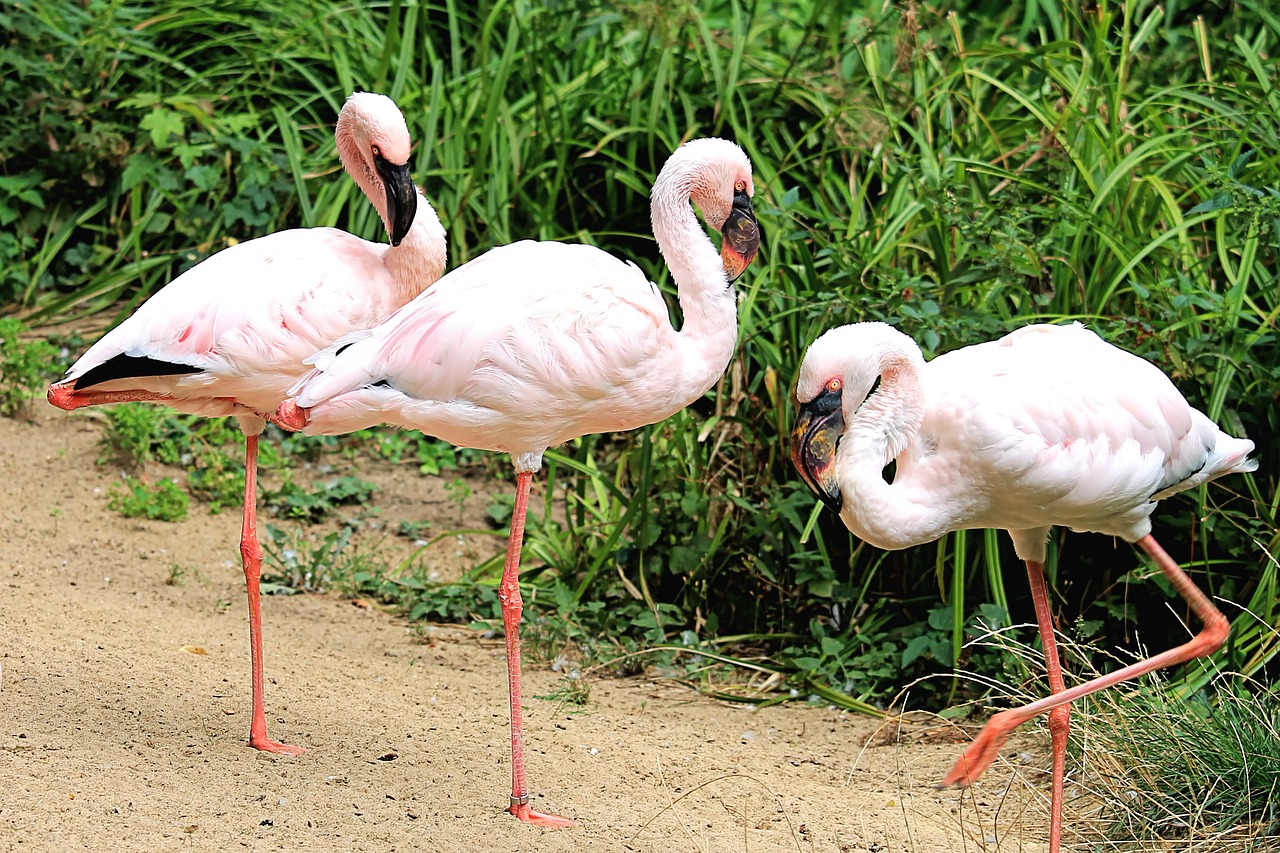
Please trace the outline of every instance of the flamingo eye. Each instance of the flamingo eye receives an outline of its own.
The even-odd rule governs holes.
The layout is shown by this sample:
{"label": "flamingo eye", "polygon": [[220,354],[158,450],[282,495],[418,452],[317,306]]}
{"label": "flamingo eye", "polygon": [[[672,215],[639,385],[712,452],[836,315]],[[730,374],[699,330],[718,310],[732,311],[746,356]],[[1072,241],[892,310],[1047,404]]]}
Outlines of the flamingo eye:
{"label": "flamingo eye", "polygon": [[745,181],[739,180],[735,182],[734,187],[735,193],[741,193],[746,191],[746,185]]}
{"label": "flamingo eye", "polygon": [[372,154],[376,157],[382,156],[380,146],[375,144],[371,146]]}
{"label": "flamingo eye", "polygon": [[839,393],[842,387],[842,379],[838,378],[833,378],[826,383],[825,390],[830,393]]}

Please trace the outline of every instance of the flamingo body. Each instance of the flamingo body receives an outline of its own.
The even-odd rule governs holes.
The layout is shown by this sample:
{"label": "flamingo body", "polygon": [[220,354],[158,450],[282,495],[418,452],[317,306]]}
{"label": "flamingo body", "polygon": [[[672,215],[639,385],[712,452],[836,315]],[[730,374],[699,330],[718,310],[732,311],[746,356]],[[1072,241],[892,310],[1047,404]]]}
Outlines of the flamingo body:
{"label": "flamingo body", "polygon": [[669,320],[665,301],[637,267],[588,245],[525,241],[492,250],[450,273],[429,291],[376,329],[351,336],[316,359],[317,372],[303,383],[294,402],[308,412],[308,433],[348,432],[386,421],[411,427],[458,445],[519,455],[535,454],[581,435],[630,429],[667,418],[701,396],[724,371],[735,344],[734,293],[726,287],[718,297],[730,322],[711,332],[714,359],[689,358]]}
{"label": "flamingo body", "polygon": [[[522,242],[498,248],[457,269],[375,329],[348,336],[314,357],[315,370],[301,381],[274,419],[283,425],[316,433],[343,433],[382,421],[416,429],[458,445],[511,453],[517,474],[517,493],[500,591],[507,641],[512,748],[511,813],[522,820],[550,828],[572,825],[567,819],[531,811],[525,779],[521,703],[519,623],[522,607],[518,574],[530,482],[547,448],[588,433],[633,429],[662,420],[703,395],[723,373],[736,345],[736,299],[730,283],[754,258],[760,237],[749,199],[753,191],[750,161],[736,144],[704,138],[686,143],[668,159],[654,185],[651,200],[654,234],[677,286],[685,323],[679,332],[672,328],[664,299],[638,268],[594,247],[550,242]],[[719,255],[691,210],[692,201],[724,238]]]}
{"label": "flamingo body", "polygon": [[[1151,536],[1150,516],[1159,500],[1224,475],[1255,470],[1252,441],[1230,437],[1186,401],[1158,367],[1105,342],[1079,324],[1027,326],[996,341],[967,347],[925,362],[916,343],[883,323],[861,323],[830,330],[810,345],[795,386],[800,412],[793,434],[792,459],[804,479],[856,535],[881,548],[898,549],[929,542],[957,529],[1006,528],[1027,570],[1047,661],[1051,697],[994,715],[942,784],[968,784],[984,773],[1013,727],[1048,711],[1053,757],[1050,851],[1059,851],[1069,704],[1077,698],[1139,675],[1211,653],[1225,641],[1229,623]],[[1052,525],[1118,536],[1143,547],[1204,622],[1205,628],[1187,643],[1069,690],[1062,676],[1043,572],[1047,536]],[[896,463],[890,483],[882,473],[890,462]]]}
{"label": "flamingo body", "polygon": [[[69,369],[59,387],[92,388],[97,392],[142,391],[164,396],[166,404],[184,412],[207,416],[240,415],[274,411],[294,383],[310,369],[303,360],[346,333],[378,324],[407,300],[395,289],[384,259],[391,246],[370,242],[333,227],[288,230],[228,247],[184,273],[148,300],[130,318],[99,340]],[[111,368],[121,355],[183,370],[155,375],[130,375],[129,367]]]}
{"label": "flamingo body", "polygon": [[136,312],[92,346],[47,393],[51,404],[69,410],[93,404],[139,400],[163,402],[183,412],[207,416],[234,415],[246,437],[246,475],[241,548],[249,607],[252,690],[252,706],[249,745],[264,751],[295,754],[303,750],[266,737],[259,588],[262,555],[256,532],[256,466],[258,437],[266,423],[262,415],[274,411],[294,383],[310,369],[303,359],[343,335],[380,322],[438,278],[445,264],[445,233],[436,214],[412,182],[408,166],[411,142],[403,116],[389,97],[357,92],[346,101],[334,132],[342,164],[376,208],[391,238],[391,245],[371,242],[334,228],[294,229],[229,246],[187,271],[147,300]]}
{"label": "flamingo body", "polygon": [[[1045,534],[1052,525],[1119,536],[1133,543],[1151,531],[1149,517],[1157,501],[1221,475],[1255,467],[1244,461],[1254,444],[1224,435],[1212,421],[1189,405],[1161,370],[1143,359],[1112,346],[1079,324],[1027,326],[998,340],[959,349],[925,363],[914,342],[887,326],[860,324],[830,331],[811,345],[797,385],[798,398],[808,396],[838,372],[833,365],[854,349],[862,350],[856,373],[848,370],[843,397],[850,439],[835,462],[842,476],[859,479],[863,468],[897,462],[891,488],[868,483],[846,491],[840,515],[853,532],[877,546],[895,550],[930,541],[956,529],[995,527],[1011,531],[1020,557],[1043,562]],[[865,414],[856,409],[880,373],[880,356],[907,359],[919,374],[918,427],[908,437],[896,421],[884,443],[860,440],[883,426],[881,405],[873,400]]]}

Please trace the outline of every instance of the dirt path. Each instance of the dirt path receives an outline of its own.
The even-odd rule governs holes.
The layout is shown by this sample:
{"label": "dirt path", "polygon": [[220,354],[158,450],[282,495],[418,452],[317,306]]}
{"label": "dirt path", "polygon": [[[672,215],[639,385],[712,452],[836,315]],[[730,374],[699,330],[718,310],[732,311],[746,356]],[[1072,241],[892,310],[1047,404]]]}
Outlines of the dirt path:
{"label": "dirt path", "polygon": [[[1042,851],[1046,812],[1041,749],[1025,767],[1000,762],[968,793],[932,789],[959,752],[956,743],[877,735],[878,722],[828,709],[788,706],[756,710],[712,702],[672,683],[641,678],[596,682],[586,711],[569,714],[555,702],[532,698],[550,689],[558,678],[545,666],[529,665],[526,696],[529,771],[537,807],[576,819],[576,829],[552,833],[523,826],[503,813],[509,772],[503,648],[462,629],[434,629],[424,644],[398,619],[335,596],[269,597],[264,603],[270,734],[309,749],[297,759],[264,755],[242,746],[248,724],[247,632],[237,548],[238,512],[210,516],[200,507],[182,524],[125,520],[105,508],[114,469],[96,465],[98,428],[89,417],[47,411],[35,425],[0,419],[0,787],[0,850],[150,850],[713,851]],[[1004,753],[1014,759],[1039,740],[1025,734]],[[414,497],[379,494],[378,500],[409,502]],[[183,583],[167,583],[178,565]]]}

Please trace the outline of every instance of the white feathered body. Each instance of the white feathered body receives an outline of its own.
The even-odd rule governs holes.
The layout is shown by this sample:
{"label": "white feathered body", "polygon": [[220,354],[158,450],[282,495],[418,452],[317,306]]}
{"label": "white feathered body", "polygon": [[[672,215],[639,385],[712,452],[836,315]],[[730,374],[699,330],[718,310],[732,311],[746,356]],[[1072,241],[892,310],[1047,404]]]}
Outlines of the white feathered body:
{"label": "white feathered body", "polygon": [[723,373],[737,340],[733,290],[722,284],[707,310],[720,313],[721,322],[705,334],[683,335],[672,328],[664,298],[636,266],[588,245],[525,241],[494,249],[457,269],[375,329],[350,336],[316,357],[316,370],[295,389],[297,406],[309,408],[307,434],[342,433],[383,422],[413,428],[461,446],[532,456],[580,435],[631,429],[667,418],[704,394]]}
{"label": "white feathered body", "polygon": [[133,315],[94,344],[68,371],[64,383],[121,354],[200,368],[198,373],[118,379],[95,386],[95,391],[143,390],[171,396],[168,403],[181,411],[210,416],[272,411],[286,398],[286,392],[310,369],[303,360],[342,335],[377,324],[417,293],[397,288],[384,261],[390,245],[366,241],[333,227],[282,231],[226,248],[181,275],[144,303]]}
{"label": "white feathered body", "polygon": [[[1133,542],[1150,531],[1149,517],[1157,501],[1224,474],[1254,469],[1253,442],[1230,437],[1184,399],[1164,373],[1147,361],[1107,343],[1081,325],[1031,325],[995,341],[967,347],[920,364],[922,422],[897,456],[892,487],[861,489],[852,481],[843,487],[845,522],[860,536],[883,548],[904,548],[964,527],[1009,529],[1023,559],[1043,559],[1044,539],[1050,525],[1114,535]],[[876,433],[872,412],[857,416],[836,455],[840,473],[856,480],[858,436]],[[882,458],[872,467],[877,471],[889,460]]]}

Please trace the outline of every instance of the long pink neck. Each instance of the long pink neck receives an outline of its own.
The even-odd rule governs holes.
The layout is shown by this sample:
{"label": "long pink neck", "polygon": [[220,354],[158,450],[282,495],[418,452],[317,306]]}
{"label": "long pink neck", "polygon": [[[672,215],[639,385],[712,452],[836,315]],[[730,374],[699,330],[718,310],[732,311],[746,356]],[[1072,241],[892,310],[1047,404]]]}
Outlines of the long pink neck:
{"label": "long pink neck", "polygon": [[[446,232],[433,207],[419,189],[414,222],[399,246],[388,247],[384,261],[394,281],[393,303],[397,307],[409,301],[437,280],[443,274],[447,257]],[[392,232],[384,182],[366,158],[352,128],[340,118],[335,135],[340,160],[344,168],[361,189],[378,214],[387,233]]]}
{"label": "long pink neck", "polygon": [[653,186],[651,206],[652,226],[660,249],[675,282],[683,319],[678,341],[683,349],[683,379],[694,398],[706,392],[723,374],[736,347],[737,335],[736,296],[728,281],[721,258],[693,211],[689,200],[696,186],[690,173],[671,174],[665,169]]}

